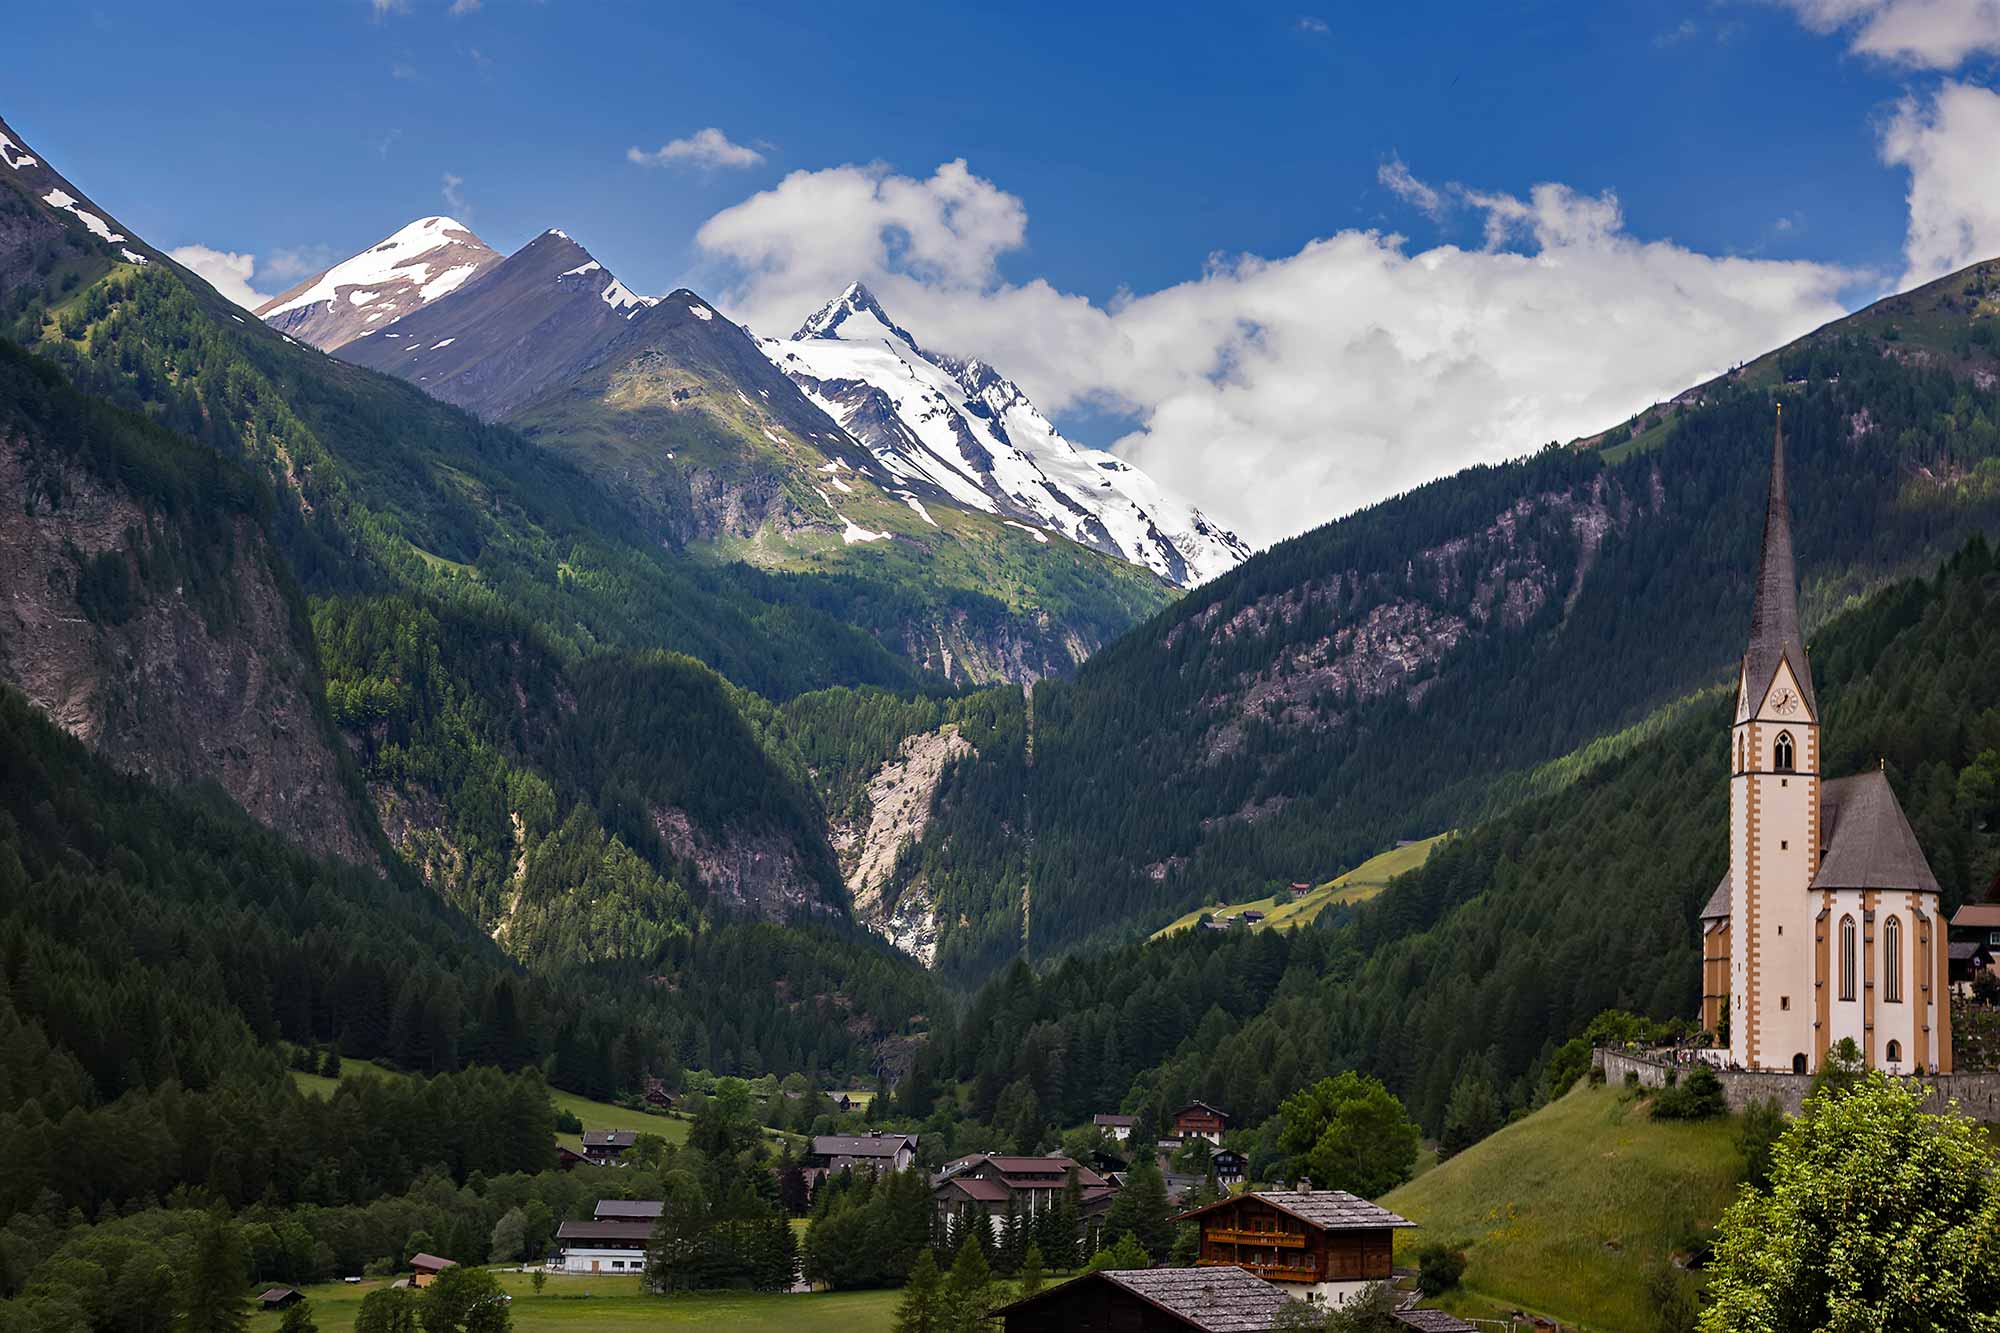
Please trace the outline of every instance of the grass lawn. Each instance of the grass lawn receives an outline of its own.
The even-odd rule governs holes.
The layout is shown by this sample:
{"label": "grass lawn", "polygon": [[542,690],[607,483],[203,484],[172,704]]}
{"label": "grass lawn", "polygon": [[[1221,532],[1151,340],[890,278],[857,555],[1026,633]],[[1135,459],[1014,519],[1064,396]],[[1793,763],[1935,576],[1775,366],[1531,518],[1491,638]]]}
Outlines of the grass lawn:
{"label": "grass lawn", "polygon": [[1590,1328],[1629,1329],[1653,1326],[1645,1285],[1677,1246],[1715,1224],[1735,1192],[1741,1169],[1733,1118],[1689,1124],[1651,1121],[1647,1101],[1627,1100],[1621,1090],[1579,1084],[1570,1094],[1407,1183],[1380,1202],[1421,1226],[1396,1234],[1397,1261],[1405,1264],[1430,1239],[1464,1246],[1469,1258],[1463,1289],[1440,1303],[1468,1317],[1516,1307]]}
{"label": "grass lawn", "polygon": [[[542,1295],[535,1295],[528,1274],[509,1272],[497,1274],[513,1299],[513,1327],[520,1333],[567,1329],[571,1333],[663,1327],[702,1327],[722,1333],[776,1333],[780,1330],[853,1330],[857,1333],[889,1330],[900,1291],[882,1291],[799,1295],[750,1293],[712,1294],[664,1298],[642,1294],[637,1277],[550,1275]],[[317,1326],[325,1333],[351,1329],[362,1297],[385,1284],[380,1279],[357,1284],[332,1283],[305,1288]],[[249,1327],[259,1333],[276,1330],[281,1316],[274,1312],[254,1316]]]}
{"label": "grass lawn", "polygon": [[1153,934],[1153,940],[1194,926],[1204,913],[1219,918],[1250,910],[1264,911],[1266,919],[1253,929],[1288,929],[1310,924],[1328,905],[1361,903],[1379,894],[1394,877],[1422,865],[1448,832],[1381,853],[1342,875],[1317,886],[1296,900],[1285,894],[1242,903],[1210,905],[1189,912]]}
{"label": "grass lawn", "polygon": [[[290,1073],[293,1081],[301,1090],[324,1098],[332,1093],[337,1085],[337,1080],[294,1070]],[[342,1059],[342,1073],[344,1077],[357,1077],[371,1075],[386,1078],[403,1077],[396,1072],[364,1059]]]}

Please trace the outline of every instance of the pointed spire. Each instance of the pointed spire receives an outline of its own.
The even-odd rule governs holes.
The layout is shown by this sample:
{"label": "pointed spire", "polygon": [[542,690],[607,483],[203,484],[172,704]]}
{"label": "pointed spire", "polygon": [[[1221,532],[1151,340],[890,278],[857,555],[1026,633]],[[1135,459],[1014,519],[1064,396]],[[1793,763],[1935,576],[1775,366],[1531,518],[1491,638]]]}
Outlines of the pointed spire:
{"label": "pointed spire", "polygon": [[1761,561],[1744,674],[1748,707],[1758,706],[1783,660],[1789,660],[1807,708],[1816,717],[1816,702],[1799,622],[1796,572],[1789,513],[1781,403],[1775,426],[1768,499],[1762,541]]}

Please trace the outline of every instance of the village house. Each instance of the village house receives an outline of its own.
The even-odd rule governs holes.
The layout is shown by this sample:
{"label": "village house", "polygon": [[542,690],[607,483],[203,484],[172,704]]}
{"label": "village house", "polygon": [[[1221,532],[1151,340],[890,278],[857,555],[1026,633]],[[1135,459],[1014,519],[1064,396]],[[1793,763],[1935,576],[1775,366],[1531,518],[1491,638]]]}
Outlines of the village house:
{"label": "village house", "polygon": [[1081,1209],[1086,1220],[1107,1208],[1115,1187],[1094,1171],[1063,1156],[1042,1157],[980,1154],[954,1162],[933,1183],[933,1201],[941,1224],[976,1217],[986,1217],[990,1229],[997,1235],[1010,1209],[1024,1217],[1035,1216],[1057,1204],[1066,1188],[1070,1172],[1074,1169],[1082,1196]]}
{"label": "village house", "polygon": [[1973,982],[1983,973],[2000,972],[1995,963],[2000,959],[2000,903],[1978,903],[1962,905],[1950,920],[1948,947],[1951,986],[1956,993],[1970,994]]}
{"label": "village house", "polygon": [[630,1130],[585,1131],[582,1137],[584,1155],[593,1163],[608,1164],[616,1162],[621,1155],[636,1143],[638,1132]]}
{"label": "village house", "polygon": [[1101,1113],[1093,1116],[1092,1125],[1120,1143],[1129,1139],[1137,1117],[1129,1115]]}
{"label": "village house", "polygon": [[845,1169],[880,1174],[886,1171],[908,1169],[915,1160],[919,1140],[917,1135],[881,1131],[858,1135],[817,1135],[812,1138],[808,1164],[824,1173],[833,1173]]}
{"label": "village house", "polygon": [[456,1261],[420,1251],[409,1259],[408,1264],[412,1271],[411,1285],[418,1288],[428,1287],[446,1268],[456,1266]]}
{"label": "village house", "polygon": [[1184,1139],[1197,1136],[1208,1139],[1212,1144],[1219,1145],[1229,1119],[1229,1114],[1197,1099],[1189,1103],[1174,1114],[1172,1122],[1174,1134]]}
{"label": "village house", "polygon": [[648,1076],[644,1081],[642,1096],[648,1106],[663,1112],[672,1110],[676,1104],[676,1098],[666,1087],[664,1081],[658,1077]]}
{"label": "village house", "polygon": [[557,1232],[559,1255],[556,1268],[564,1273],[638,1273],[644,1270],[646,1249],[654,1227],[653,1220],[573,1220],[562,1223]]}
{"label": "village house", "polygon": [[1209,1156],[1209,1164],[1217,1182],[1225,1187],[1241,1182],[1244,1178],[1247,1170],[1247,1160],[1243,1154],[1231,1149],[1218,1149]]}
{"label": "village house", "polygon": [[[1007,1333],[1270,1333],[1293,1298],[1289,1292],[1239,1269],[1207,1267],[1101,1271],[1085,1275],[999,1308],[994,1313]],[[1413,1308],[1396,1311],[1396,1320],[1419,1333],[1476,1333],[1475,1326],[1439,1310]]]}
{"label": "village house", "polygon": [[565,1171],[572,1170],[578,1165],[589,1164],[591,1159],[559,1142],[556,1146],[558,1168]]}
{"label": "village house", "polygon": [[1258,1191],[1236,1196],[1190,1211],[1177,1220],[1199,1222],[1201,1233],[1198,1267],[1236,1267],[1287,1289],[1300,1300],[1342,1305],[1373,1284],[1393,1277],[1393,1232],[1416,1224],[1343,1190],[1315,1190],[1304,1182],[1298,1190]]}
{"label": "village house", "polygon": [[1729,867],[1701,913],[1703,1027],[1726,1038],[1730,1065],[1750,1070],[1816,1074],[1834,1044],[1853,1039],[1867,1068],[1903,1074],[1953,1071],[1948,944],[1938,884],[1882,767],[1833,780],[1822,778],[1821,716],[1799,618],[1781,416],[1774,436],[1768,496],[1748,647],[1741,661],[1730,738]]}

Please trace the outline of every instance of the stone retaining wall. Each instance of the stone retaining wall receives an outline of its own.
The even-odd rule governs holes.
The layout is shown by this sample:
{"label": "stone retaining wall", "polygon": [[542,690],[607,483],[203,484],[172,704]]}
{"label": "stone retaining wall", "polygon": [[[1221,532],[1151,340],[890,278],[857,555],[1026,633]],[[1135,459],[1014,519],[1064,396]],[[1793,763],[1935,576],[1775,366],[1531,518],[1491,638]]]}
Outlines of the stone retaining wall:
{"label": "stone retaining wall", "polygon": [[[1788,1115],[1797,1115],[1813,1081],[1811,1075],[1716,1069],[1730,1112],[1739,1114],[1753,1100],[1774,1099]],[[2000,1074],[1978,1073],[1926,1076],[1920,1080],[1931,1088],[1925,1109],[1942,1112],[1947,1102],[1955,1101],[1962,1113],[1983,1121],[2000,1123]],[[1677,1064],[1662,1055],[1598,1048],[1593,1051],[1593,1065],[1603,1070],[1610,1085],[1623,1085],[1628,1073],[1635,1073],[1641,1087],[1664,1088],[1670,1069],[1684,1076],[1691,1066]]]}

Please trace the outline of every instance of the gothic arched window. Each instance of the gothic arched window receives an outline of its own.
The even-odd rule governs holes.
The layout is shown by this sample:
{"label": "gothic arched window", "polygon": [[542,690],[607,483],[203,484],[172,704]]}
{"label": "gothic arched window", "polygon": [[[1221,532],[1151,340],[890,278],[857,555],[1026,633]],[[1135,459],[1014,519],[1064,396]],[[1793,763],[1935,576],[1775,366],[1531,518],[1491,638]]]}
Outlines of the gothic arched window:
{"label": "gothic arched window", "polygon": [[1794,772],[1795,762],[1794,742],[1789,732],[1781,732],[1776,739],[1774,750],[1775,754],[1774,765],[1775,771],[1782,773]]}
{"label": "gothic arched window", "polygon": [[1844,1000],[1854,1000],[1856,990],[1856,935],[1854,918],[1850,915],[1841,918],[1839,934],[1840,998]]}
{"label": "gothic arched window", "polygon": [[1893,1064],[1901,1063],[1902,1057],[1900,1042],[1891,1039],[1887,1044],[1885,1056],[1887,1062]]}
{"label": "gothic arched window", "polygon": [[1884,929],[1884,959],[1885,1001],[1889,1003],[1901,1002],[1902,997],[1902,964],[1900,944],[1901,929],[1899,919],[1893,915],[1887,919]]}

